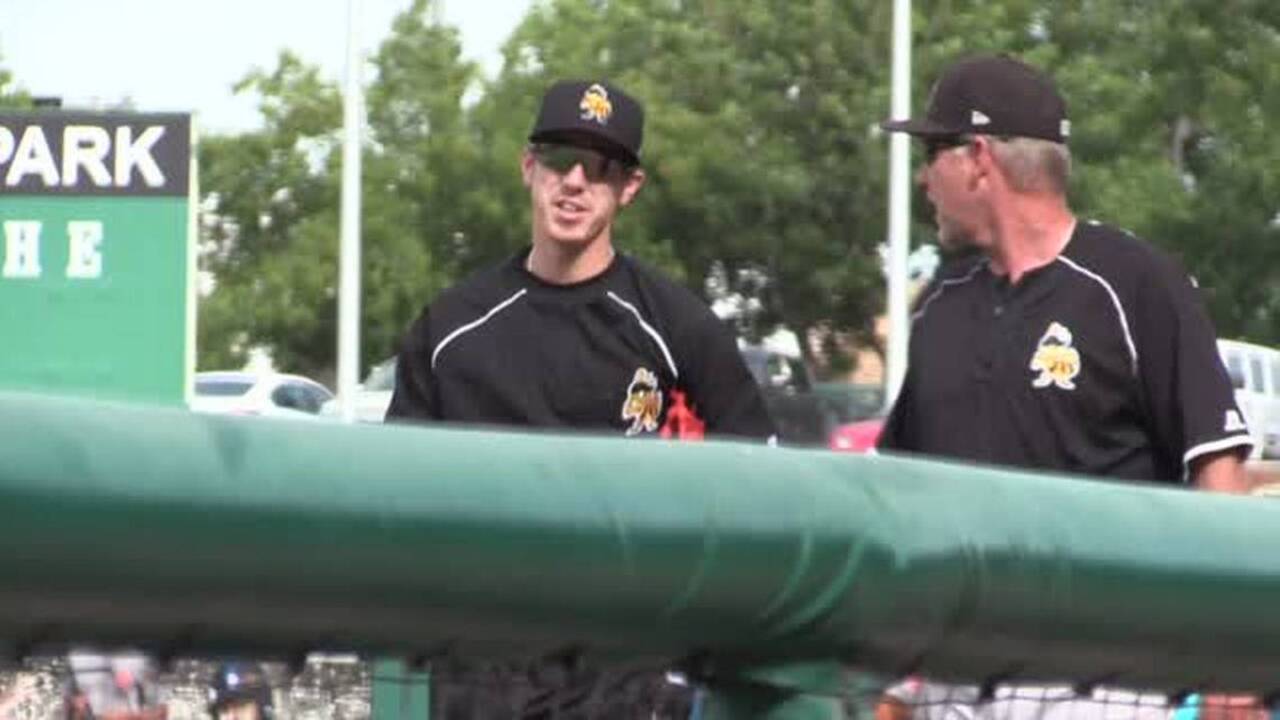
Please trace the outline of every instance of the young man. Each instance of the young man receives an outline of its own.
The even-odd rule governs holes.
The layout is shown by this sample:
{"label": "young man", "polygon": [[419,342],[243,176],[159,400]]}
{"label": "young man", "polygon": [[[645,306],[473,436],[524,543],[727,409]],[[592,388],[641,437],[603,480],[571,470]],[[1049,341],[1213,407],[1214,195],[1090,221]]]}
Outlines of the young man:
{"label": "young man", "polygon": [[[696,295],[615,249],[613,227],[618,213],[635,199],[646,179],[640,161],[644,111],[632,97],[608,82],[570,81],[556,83],[546,92],[519,167],[532,202],[531,247],[445,291],[424,310],[403,340],[388,420],[429,421],[610,433],[622,437],[720,436],[769,441],[776,434],[759,390],[738,351],[734,335]],[[440,717],[606,717],[638,710],[618,710],[619,697],[600,698],[586,708],[579,697],[605,685],[599,677],[575,677],[564,683],[507,678],[489,693],[468,678],[436,672],[433,703]],[[657,674],[628,685],[626,695],[639,694],[644,716],[654,715],[672,692]]]}
{"label": "young man", "polygon": [[388,420],[433,420],[496,426],[525,426],[610,432],[624,437],[661,435],[673,406],[695,412],[709,434],[766,440],[775,432],[756,384],[739,356],[733,335],[698,296],[616,250],[612,233],[617,214],[634,200],[646,180],[640,160],[644,112],[636,101],[609,82],[558,82],[547,91],[521,160],[521,174],[532,201],[531,247],[446,291],[424,310],[403,341]]}
{"label": "young man", "polygon": [[[1216,335],[1193,282],[1172,258],[1130,234],[1093,221],[1078,222],[1065,200],[1071,165],[1067,108],[1049,77],[1009,56],[983,56],[950,65],[934,87],[924,119],[883,122],[885,130],[908,133],[924,142],[925,160],[916,177],[935,209],[939,243],[946,248],[974,247],[979,253],[954,263],[919,299],[912,320],[908,373],[879,442],[880,450],[926,454],[980,462],[1135,481],[1190,482],[1206,490],[1247,493],[1242,461],[1252,444],[1216,348]],[[876,712],[880,720],[944,717],[1048,717],[1048,711],[1079,718],[1102,717],[1108,705],[1060,688],[1021,688],[1027,696],[1053,699],[972,704],[977,689],[912,681],[893,687]],[[1167,710],[1156,702],[1134,717],[1165,717]]]}
{"label": "young man", "polygon": [[908,375],[879,445],[882,450],[924,453],[990,463],[1124,479],[1175,483],[1188,480],[1205,489],[1246,492],[1242,462],[1251,442],[1215,346],[1216,336],[1193,281],[1169,256],[1132,235],[1093,221],[1078,222],[1065,201],[1070,168],[1066,106],[1049,77],[1007,56],[969,58],[950,67],[936,85],[925,118],[883,123],[886,130],[910,133],[925,142],[926,162],[916,176],[934,207],[940,241],[953,246],[975,245],[984,255],[955,276],[933,285],[913,317]]}

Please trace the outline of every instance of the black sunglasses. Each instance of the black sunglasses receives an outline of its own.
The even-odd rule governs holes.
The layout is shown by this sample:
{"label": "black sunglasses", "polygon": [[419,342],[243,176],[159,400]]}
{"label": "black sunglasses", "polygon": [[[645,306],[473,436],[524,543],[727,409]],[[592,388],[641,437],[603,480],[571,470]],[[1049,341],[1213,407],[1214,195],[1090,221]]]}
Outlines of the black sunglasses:
{"label": "black sunglasses", "polygon": [[541,143],[531,146],[531,153],[540,164],[559,174],[568,174],[576,165],[581,165],[586,179],[591,182],[600,182],[622,175],[629,165],[621,160],[606,155],[592,149],[569,145]]}
{"label": "black sunglasses", "polygon": [[926,163],[931,165],[936,159],[938,155],[945,151],[970,144],[971,138],[966,135],[949,136],[930,137],[924,139],[924,146]]}

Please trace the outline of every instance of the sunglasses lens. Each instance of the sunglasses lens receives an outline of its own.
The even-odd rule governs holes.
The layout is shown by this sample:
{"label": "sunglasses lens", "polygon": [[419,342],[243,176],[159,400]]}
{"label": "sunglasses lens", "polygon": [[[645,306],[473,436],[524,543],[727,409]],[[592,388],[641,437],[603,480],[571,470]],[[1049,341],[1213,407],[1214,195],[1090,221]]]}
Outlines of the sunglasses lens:
{"label": "sunglasses lens", "polygon": [[542,148],[537,154],[539,161],[545,166],[560,173],[565,173],[571,170],[579,161],[579,154],[574,148],[552,146]]}
{"label": "sunglasses lens", "polygon": [[966,140],[961,137],[942,137],[926,139],[924,147],[926,159],[929,164],[933,163],[939,154],[947,150],[967,144]]}
{"label": "sunglasses lens", "polygon": [[546,145],[538,148],[535,152],[538,161],[546,167],[560,174],[568,174],[576,165],[581,165],[587,180],[594,182],[600,181],[608,174],[612,161],[608,158],[592,150],[568,146]]}

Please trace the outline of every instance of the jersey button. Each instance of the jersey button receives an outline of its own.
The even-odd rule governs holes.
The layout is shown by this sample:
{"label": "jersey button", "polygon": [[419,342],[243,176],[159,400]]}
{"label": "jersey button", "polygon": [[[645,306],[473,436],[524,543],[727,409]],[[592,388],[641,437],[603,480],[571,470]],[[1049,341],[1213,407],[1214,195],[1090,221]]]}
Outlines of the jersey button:
{"label": "jersey button", "polygon": [[984,355],[976,358],[973,374],[976,382],[986,382],[992,379],[994,363],[993,358],[989,356]]}
{"label": "jersey button", "polygon": [[1004,309],[1003,305],[996,305],[993,309],[993,313],[995,317],[1000,317],[1003,315]]}

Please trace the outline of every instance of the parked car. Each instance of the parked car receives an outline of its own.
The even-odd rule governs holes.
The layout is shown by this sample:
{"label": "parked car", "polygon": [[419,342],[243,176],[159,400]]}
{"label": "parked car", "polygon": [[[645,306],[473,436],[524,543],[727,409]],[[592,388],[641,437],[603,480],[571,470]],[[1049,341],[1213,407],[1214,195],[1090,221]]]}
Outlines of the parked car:
{"label": "parked car", "polygon": [[[396,371],[396,358],[392,357],[374,366],[369,372],[365,379],[357,388],[353,399],[354,407],[354,418],[356,422],[379,423],[383,422],[394,390]],[[341,414],[335,397],[324,404],[321,410],[322,415],[329,418],[336,418]]]}
{"label": "parked car", "polygon": [[833,406],[821,395],[815,392],[812,376],[802,358],[757,345],[741,344],[740,349],[744,362],[760,387],[765,402],[778,430],[779,442],[787,446],[827,447],[830,433],[838,423],[838,416]]}
{"label": "parked car", "polygon": [[1280,458],[1280,350],[1235,340],[1218,340],[1218,349],[1235,389],[1235,396],[1255,442],[1251,458]]}
{"label": "parked car", "polygon": [[198,372],[195,377],[195,391],[191,406],[194,411],[212,413],[313,419],[317,416],[324,402],[332,398],[332,393],[321,384],[303,376],[274,373],[259,373],[243,371]]}

